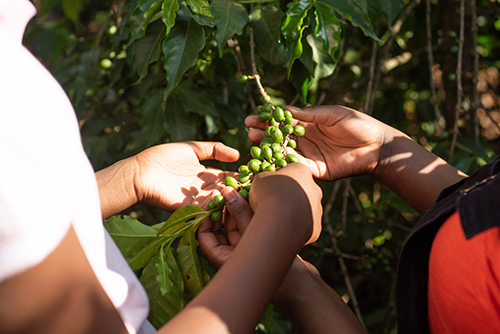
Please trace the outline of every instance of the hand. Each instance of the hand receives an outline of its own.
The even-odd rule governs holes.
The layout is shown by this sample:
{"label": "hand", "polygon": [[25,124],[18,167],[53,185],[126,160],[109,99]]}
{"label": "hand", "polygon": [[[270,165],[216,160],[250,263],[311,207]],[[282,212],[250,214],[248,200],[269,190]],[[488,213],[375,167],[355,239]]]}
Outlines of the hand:
{"label": "hand", "polygon": [[[240,240],[253,215],[253,211],[250,206],[242,196],[233,188],[229,187],[225,187],[221,192],[226,200],[226,210],[222,221],[213,224],[209,217],[203,221],[197,231],[197,239],[199,242],[199,248],[201,253],[214,268],[219,269],[225,263]],[[225,236],[221,230],[224,225]],[[217,195],[214,191],[213,196]]]}
{"label": "hand", "polygon": [[258,174],[252,181],[252,187],[249,196],[249,202],[254,212],[262,208],[271,215],[282,215],[288,218],[290,228],[295,228],[297,233],[304,232],[307,237],[305,244],[309,244],[317,240],[321,231],[322,208],[321,204],[322,192],[320,188],[314,181],[310,170],[302,164],[298,163],[294,163],[273,173],[266,172]]}
{"label": "hand", "polygon": [[136,163],[136,170],[134,178],[137,200],[140,203],[150,204],[168,211],[173,211],[182,206],[192,204],[199,205],[209,196],[214,189],[220,189],[224,188],[223,181],[227,173],[217,169],[206,167],[198,162],[209,159],[214,159],[225,162],[234,162],[240,157],[237,150],[228,147],[220,143],[206,142],[185,142],[159,145],[146,150],[133,157]]}
{"label": "hand", "polygon": [[233,174],[216,169],[203,166],[199,161],[211,159],[227,162],[232,162],[238,160],[239,152],[220,143],[208,142],[185,142],[159,145],[150,148],[130,158],[119,161],[113,165],[96,173],[101,205],[102,217],[106,218],[123,210],[137,203],[149,204],[171,212],[182,206],[191,204],[198,205],[204,201],[213,190],[224,188],[223,181],[225,177]]}
{"label": "hand", "polygon": [[[291,111],[294,118],[298,120],[295,124],[299,124],[305,127],[306,131],[304,137],[297,137],[297,145],[300,153],[305,158],[301,161],[309,167],[314,177],[326,180],[332,180],[354,175],[367,174],[372,174],[377,167],[379,161],[381,148],[388,138],[388,134],[392,132],[392,128],[365,114],[343,106],[330,106],[308,107],[302,109],[288,106],[287,109]],[[248,116],[245,122],[247,126],[257,128],[249,131],[249,139],[259,143],[265,136],[262,130],[266,125],[258,120],[258,116]]]}

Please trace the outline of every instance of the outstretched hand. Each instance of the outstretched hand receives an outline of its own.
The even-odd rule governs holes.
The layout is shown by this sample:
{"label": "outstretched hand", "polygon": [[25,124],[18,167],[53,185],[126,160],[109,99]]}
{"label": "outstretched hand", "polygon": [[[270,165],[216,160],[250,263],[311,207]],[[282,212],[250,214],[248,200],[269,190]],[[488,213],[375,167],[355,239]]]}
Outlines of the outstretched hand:
{"label": "outstretched hand", "polygon": [[[308,107],[301,109],[289,106],[286,109],[292,112],[294,119],[299,121],[294,121],[293,125],[299,124],[305,127],[305,135],[297,138],[298,153],[302,156],[301,162],[309,167],[314,177],[326,180],[332,180],[355,175],[366,174],[372,174],[378,164],[380,155],[380,149],[387,139],[386,136],[392,128],[365,114],[343,106],[328,106]],[[249,133],[249,139],[259,143],[265,136],[262,130],[266,127],[265,123],[259,122],[258,116],[249,116],[244,123],[248,126],[254,128]]]}
{"label": "outstretched hand", "polygon": [[170,212],[174,211],[184,205],[200,205],[214,190],[223,188],[223,181],[226,176],[234,174],[202,165],[199,161],[213,159],[225,162],[235,162],[239,157],[239,152],[221,143],[209,142],[184,142],[182,143],[172,143],[155,146],[145,150],[135,156],[119,161],[113,165],[96,173],[100,196],[102,216],[106,218],[123,210],[137,203],[149,204]]}
{"label": "outstretched hand", "polygon": [[155,146],[144,151],[133,157],[136,163],[136,170],[134,182],[138,202],[152,205],[168,211],[173,211],[184,205],[199,205],[216,189],[220,190],[224,187],[223,180],[229,173],[217,169],[206,167],[199,162],[204,160],[213,159],[225,162],[235,162],[239,157],[238,151],[220,143],[208,142],[182,142]]}

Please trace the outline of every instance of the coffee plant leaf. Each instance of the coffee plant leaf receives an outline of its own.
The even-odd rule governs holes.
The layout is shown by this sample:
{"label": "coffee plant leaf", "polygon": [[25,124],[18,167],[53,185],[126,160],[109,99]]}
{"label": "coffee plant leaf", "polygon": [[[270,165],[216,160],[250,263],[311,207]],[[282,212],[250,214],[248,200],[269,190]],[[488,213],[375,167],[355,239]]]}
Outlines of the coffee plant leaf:
{"label": "coffee plant leaf", "polygon": [[199,293],[208,282],[206,279],[206,272],[204,271],[202,262],[197,250],[199,244],[195,236],[196,228],[191,228],[185,232],[179,241],[177,248],[176,259],[183,276],[184,285],[194,298]]}
{"label": "coffee plant leaf", "polygon": [[161,53],[162,42],[165,37],[165,25],[158,21],[152,24],[144,37],[138,39],[133,43],[132,52],[132,60],[134,68],[139,76],[138,81],[134,84],[140,84],[142,80],[147,74],[149,65],[157,61]]}
{"label": "coffee plant leaf", "polygon": [[283,63],[283,56],[280,51],[278,40],[279,40],[281,23],[284,16],[283,12],[276,4],[272,3],[264,6],[256,6],[251,13],[249,17],[251,26],[255,35],[259,37],[255,41],[258,54],[264,59],[270,62],[270,63],[279,65]]}
{"label": "coffee plant leaf", "polygon": [[148,25],[154,20],[152,19],[157,19],[159,13],[162,9],[162,4],[163,0],[159,0],[155,2],[151,5],[151,6],[144,14],[144,22],[142,26],[142,30],[146,33]]}
{"label": "coffee plant leaf", "polygon": [[335,54],[339,47],[341,42],[341,28],[340,23],[336,17],[335,12],[332,7],[325,5],[324,3],[318,2],[315,7],[316,21],[316,25],[314,33],[315,37],[322,42],[322,47],[325,52],[333,59],[337,61]]}
{"label": "coffee plant leaf", "polygon": [[161,234],[166,235],[166,233],[170,227],[176,226],[180,224],[201,214],[205,214],[208,212],[195,205],[185,205],[176,210],[169,218],[168,220],[164,222],[162,227],[160,229],[157,234],[159,235]]}
{"label": "coffee plant leaf", "polygon": [[164,130],[170,135],[170,141],[182,141],[191,140],[194,138],[196,138],[197,130],[193,125],[193,119],[184,109],[183,105],[183,101],[178,96],[172,96],[168,99],[164,109],[165,116],[163,126]]}
{"label": "coffee plant leaf", "polygon": [[138,1],[136,6],[131,13],[130,17],[126,16],[126,21],[130,27],[130,38],[127,45],[130,45],[136,40],[142,37],[144,37],[145,33],[143,26],[146,20],[145,16],[145,12],[150,9],[152,4],[156,2],[156,0],[142,0]]}
{"label": "coffee plant leaf", "polygon": [[126,258],[128,263],[133,270],[137,270],[145,267],[151,260],[154,256],[158,254],[161,246],[166,242],[168,238],[164,237],[160,238],[156,237],[136,254],[130,257]]}
{"label": "coffee plant leaf", "polygon": [[165,264],[170,269],[168,278],[172,284],[164,295],[161,291],[160,283],[157,279],[158,274],[158,269],[157,265],[160,261],[160,255],[158,254],[152,258],[144,269],[140,278],[140,280],[148,295],[150,302],[150,311],[148,319],[157,329],[168,321],[184,307],[184,287],[181,272],[176,262],[172,251],[170,247],[166,251],[162,260]]}
{"label": "coffee plant leaf", "polygon": [[233,38],[235,34],[241,35],[248,21],[248,15],[247,11],[243,5],[231,0],[213,0],[210,5],[211,11],[216,20],[216,25],[217,29],[215,33],[215,38],[218,46],[220,58],[222,57],[224,48],[228,40]]}
{"label": "coffee plant leaf", "polygon": [[365,35],[377,41],[382,41],[376,35],[373,29],[373,26],[367,13],[352,0],[319,0],[318,3],[323,3],[335,9],[338,13],[351,22],[353,26],[360,27]]}
{"label": "coffee plant leaf", "polygon": [[157,231],[149,226],[143,224],[133,217],[126,215],[122,217],[116,215],[104,220],[104,225],[108,232],[115,242],[124,256],[127,257],[134,255],[155,238]]}
{"label": "coffee plant leaf", "polygon": [[196,64],[198,53],[205,45],[205,36],[203,27],[196,23],[191,17],[188,10],[184,5],[178,12],[178,18],[176,24],[167,36],[163,43],[163,53],[165,57],[164,66],[168,83],[164,93],[164,99],[166,100],[172,91],[179,83],[184,73],[189,69]]}
{"label": "coffee plant leaf", "polygon": [[173,26],[175,25],[176,13],[179,8],[179,0],[164,0],[161,6],[161,8],[163,12],[162,16],[162,20],[164,23],[166,27],[166,34],[168,35]]}
{"label": "coffee plant leaf", "polygon": [[210,6],[207,0],[186,0],[187,5],[188,5],[192,12],[198,15],[204,16],[212,18],[213,16],[210,11]]}

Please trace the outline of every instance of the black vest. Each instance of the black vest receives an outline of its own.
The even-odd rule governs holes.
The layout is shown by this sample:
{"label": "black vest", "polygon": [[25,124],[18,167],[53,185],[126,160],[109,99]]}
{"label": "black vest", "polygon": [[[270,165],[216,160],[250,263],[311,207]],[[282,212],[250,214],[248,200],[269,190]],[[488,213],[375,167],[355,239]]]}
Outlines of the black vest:
{"label": "black vest", "polygon": [[436,204],[423,215],[411,233],[402,250],[399,258],[397,278],[397,309],[398,333],[402,334],[413,333],[430,333],[428,321],[428,301],[427,297],[428,271],[428,264],[432,243],[438,230],[450,215],[458,210],[464,232],[467,239],[494,226],[500,226],[500,175],[496,177],[500,170],[500,158],[495,161],[480,168],[471,176],[443,190],[437,199]]}

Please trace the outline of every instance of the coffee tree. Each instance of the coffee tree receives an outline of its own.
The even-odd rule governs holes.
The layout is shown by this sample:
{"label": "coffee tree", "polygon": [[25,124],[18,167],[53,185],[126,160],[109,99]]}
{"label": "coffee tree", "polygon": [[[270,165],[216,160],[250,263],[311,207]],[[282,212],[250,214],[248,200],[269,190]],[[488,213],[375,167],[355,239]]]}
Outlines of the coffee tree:
{"label": "coffee tree", "polygon": [[[69,95],[79,118],[84,147],[95,169],[100,169],[155,144],[187,140],[215,140],[239,149],[243,156],[237,164],[208,163],[239,174],[230,182],[244,194],[253,174],[261,170],[282,167],[287,162],[283,150],[302,131],[290,132],[285,105],[343,104],[365,112],[409,134],[413,139],[465,172],[470,172],[494,158],[498,148],[500,114],[497,105],[499,90],[498,59],[493,56],[500,51],[498,1],[482,0],[303,0],[297,1],[159,0],[35,0],[39,14],[28,26],[25,43],[53,73]],[[385,186],[367,176],[326,183],[320,182],[324,192],[324,232],[316,243],[305,248],[301,255],[319,269],[323,277],[349,304],[371,333],[387,333],[395,331],[394,288],[398,252],[419,215]],[[151,299],[151,320],[157,326],[166,321],[202,289],[214,271],[197,253],[196,229],[202,218],[217,215],[222,206],[220,197],[206,210],[188,205],[172,214],[138,205],[106,221],[106,226],[146,288]],[[272,117],[281,124],[269,124],[267,143],[248,143],[244,119],[248,114],[258,114],[268,123]],[[291,326],[280,311],[270,307],[255,331],[270,333],[292,333]]]}

